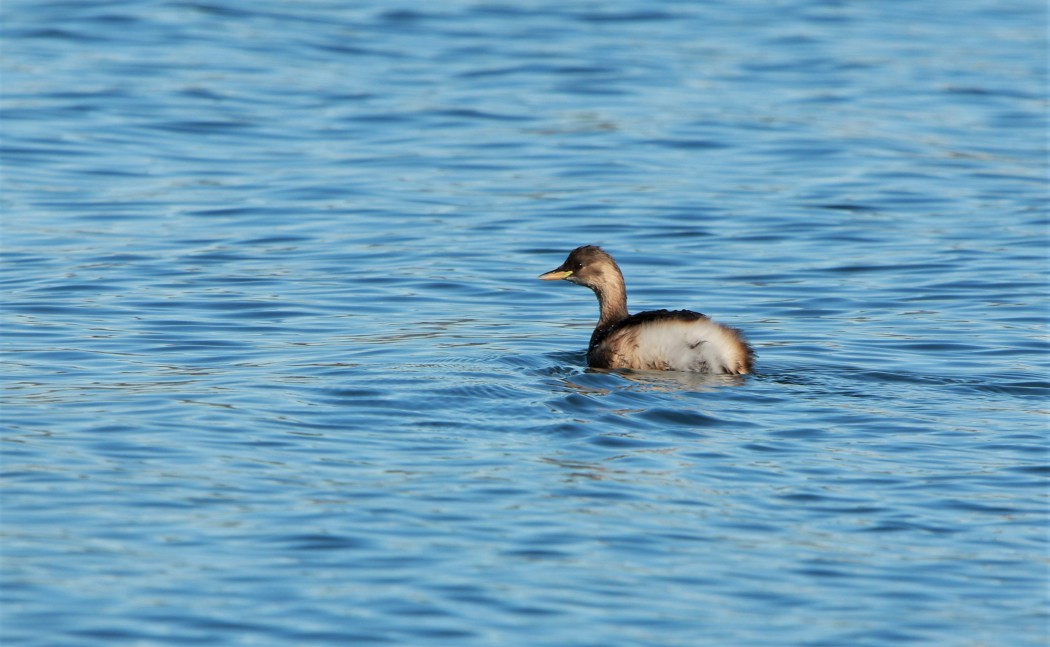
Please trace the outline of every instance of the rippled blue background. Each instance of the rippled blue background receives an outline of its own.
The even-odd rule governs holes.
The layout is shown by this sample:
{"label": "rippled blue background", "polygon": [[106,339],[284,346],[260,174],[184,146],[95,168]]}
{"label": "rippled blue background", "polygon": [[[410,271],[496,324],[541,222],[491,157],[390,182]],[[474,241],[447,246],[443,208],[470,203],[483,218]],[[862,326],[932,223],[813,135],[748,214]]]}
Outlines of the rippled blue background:
{"label": "rippled blue background", "polygon": [[[1047,639],[1047,417],[1046,7],[1040,2],[510,2],[61,2],[8,0],[3,4],[3,402],[2,637],[5,645],[303,644],[512,645],[1043,645]],[[534,280],[583,243],[604,244],[625,270],[633,309],[691,307],[747,331],[759,352],[758,373],[745,379],[586,372],[583,351],[597,312],[588,290]]]}

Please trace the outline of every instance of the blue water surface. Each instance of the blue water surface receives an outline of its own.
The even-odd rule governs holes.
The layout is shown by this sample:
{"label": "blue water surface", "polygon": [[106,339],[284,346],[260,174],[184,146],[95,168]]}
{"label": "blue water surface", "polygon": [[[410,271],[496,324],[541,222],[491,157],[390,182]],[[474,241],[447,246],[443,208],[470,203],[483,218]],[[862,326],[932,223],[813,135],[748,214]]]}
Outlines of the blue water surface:
{"label": "blue water surface", "polygon": [[[573,2],[97,1],[6,0],[2,9],[3,482],[0,636],[5,646],[229,645],[680,646],[714,645],[1046,645],[1048,632],[1048,286],[1046,5],[1034,0],[956,2]],[[758,353],[757,373],[741,378],[586,370],[584,349],[598,311],[589,290],[534,280],[579,244],[603,244],[626,273],[632,310],[690,307],[747,332]]]}

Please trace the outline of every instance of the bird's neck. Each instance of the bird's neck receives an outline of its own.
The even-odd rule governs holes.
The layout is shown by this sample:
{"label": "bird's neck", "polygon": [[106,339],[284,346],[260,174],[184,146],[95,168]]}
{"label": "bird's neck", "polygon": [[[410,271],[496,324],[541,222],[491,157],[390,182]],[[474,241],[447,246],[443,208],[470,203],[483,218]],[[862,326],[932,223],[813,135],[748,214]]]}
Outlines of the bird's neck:
{"label": "bird's neck", "polygon": [[593,288],[599,302],[600,318],[591,339],[591,345],[593,346],[601,341],[613,326],[628,317],[626,292],[622,277],[618,277],[619,281],[602,284]]}
{"label": "bird's neck", "polygon": [[612,290],[605,292],[597,292],[598,297],[600,313],[599,325],[611,326],[626,318],[628,315],[626,292],[621,286],[618,290]]}

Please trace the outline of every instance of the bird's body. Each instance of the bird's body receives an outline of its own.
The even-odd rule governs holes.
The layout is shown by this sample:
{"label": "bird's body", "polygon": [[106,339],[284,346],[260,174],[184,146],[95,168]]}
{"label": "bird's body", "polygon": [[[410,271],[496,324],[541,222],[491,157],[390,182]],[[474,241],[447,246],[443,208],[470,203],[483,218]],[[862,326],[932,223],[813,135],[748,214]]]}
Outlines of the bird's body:
{"label": "bird's body", "polygon": [[628,315],[626,300],[626,292],[622,274],[612,257],[596,246],[583,246],[572,251],[562,266],[539,277],[546,280],[564,279],[591,288],[599,299],[600,319],[591,337],[587,357],[589,366],[596,368],[621,368],[655,370],[689,371],[707,373],[742,374],[751,372],[754,352],[737,330],[713,321],[702,314],[687,310],[657,310]]}

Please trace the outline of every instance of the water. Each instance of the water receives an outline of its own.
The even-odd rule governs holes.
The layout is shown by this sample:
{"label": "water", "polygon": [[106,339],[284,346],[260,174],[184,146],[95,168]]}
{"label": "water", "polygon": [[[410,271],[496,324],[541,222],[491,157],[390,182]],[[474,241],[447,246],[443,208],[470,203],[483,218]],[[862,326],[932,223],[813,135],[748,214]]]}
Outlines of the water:
{"label": "water", "polygon": [[[2,637],[5,645],[313,644],[504,645],[1043,645],[1048,637],[1047,420],[1046,8],[1041,3],[625,2],[414,3],[60,2],[9,0],[3,6],[3,344],[5,348]],[[597,312],[588,290],[534,280],[583,243],[603,244],[625,268],[632,309],[692,307],[747,332],[759,352],[758,373],[743,379],[586,371],[583,351]]]}

